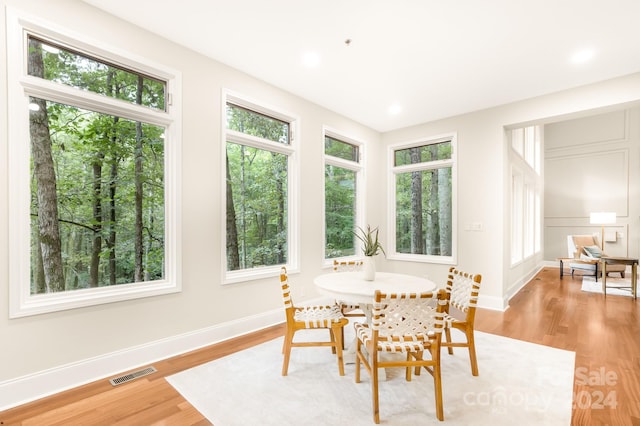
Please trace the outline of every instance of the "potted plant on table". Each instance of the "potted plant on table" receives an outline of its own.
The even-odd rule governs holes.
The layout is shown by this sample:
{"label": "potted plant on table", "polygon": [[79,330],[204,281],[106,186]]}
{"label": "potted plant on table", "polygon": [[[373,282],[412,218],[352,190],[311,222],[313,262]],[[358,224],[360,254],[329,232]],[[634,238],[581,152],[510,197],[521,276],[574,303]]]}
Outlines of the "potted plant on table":
{"label": "potted plant on table", "polygon": [[364,256],[363,263],[364,276],[365,280],[372,281],[375,279],[375,264],[373,258],[381,252],[386,255],[383,247],[378,237],[379,231],[377,227],[373,229],[368,224],[366,230],[359,227],[357,231],[354,231],[354,235],[362,242],[362,247]]}

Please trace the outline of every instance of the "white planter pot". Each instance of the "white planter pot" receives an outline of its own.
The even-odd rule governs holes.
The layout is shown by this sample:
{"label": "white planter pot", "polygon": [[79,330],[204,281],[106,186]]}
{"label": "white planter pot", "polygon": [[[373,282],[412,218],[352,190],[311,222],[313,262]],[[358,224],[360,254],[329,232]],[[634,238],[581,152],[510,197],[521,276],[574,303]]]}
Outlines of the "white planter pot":
{"label": "white planter pot", "polygon": [[376,269],[375,268],[375,262],[373,257],[371,256],[365,256],[363,260],[363,269],[364,279],[368,281],[373,281],[375,278]]}

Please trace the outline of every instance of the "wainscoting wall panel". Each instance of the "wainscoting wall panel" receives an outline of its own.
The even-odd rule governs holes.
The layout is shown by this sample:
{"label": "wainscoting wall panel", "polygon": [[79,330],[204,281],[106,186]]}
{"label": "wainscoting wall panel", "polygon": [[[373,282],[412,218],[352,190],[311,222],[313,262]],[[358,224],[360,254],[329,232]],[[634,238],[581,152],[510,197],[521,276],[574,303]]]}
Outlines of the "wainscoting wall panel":
{"label": "wainscoting wall panel", "polygon": [[640,108],[634,107],[548,124],[544,128],[545,185],[544,200],[544,260],[550,261],[567,256],[566,235],[582,233],[600,235],[602,227],[589,223],[590,212],[613,211],[617,216],[616,224],[605,227],[605,232],[615,236],[616,241],[606,244],[608,254],[624,256],[639,256],[640,249]]}

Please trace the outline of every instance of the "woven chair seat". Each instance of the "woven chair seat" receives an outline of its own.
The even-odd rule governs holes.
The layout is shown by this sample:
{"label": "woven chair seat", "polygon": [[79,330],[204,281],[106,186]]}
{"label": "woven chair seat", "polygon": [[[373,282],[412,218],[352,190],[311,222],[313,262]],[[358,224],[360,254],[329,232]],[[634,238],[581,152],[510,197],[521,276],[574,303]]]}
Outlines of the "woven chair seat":
{"label": "woven chair seat", "polygon": [[305,306],[295,307],[294,320],[298,322],[303,322],[307,328],[326,328],[331,326],[331,323],[337,323],[342,321],[343,317],[340,306],[336,305],[327,305],[325,306],[315,306],[303,307]]}
{"label": "woven chair seat", "polygon": [[[378,345],[377,350],[381,352],[392,353],[401,353],[425,351],[431,346],[431,342],[425,333],[416,333],[418,334],[400,335],[392,335],[388,336],[378,335]],[[358,339],[366,346],[371,346],[373,337],[373,330],[367,324],[355,323],[354,325]]]}
{"label": "woven chair seat", "polygon": [[[294,347],[330,347],[332,352],[337,355],[339,374],[344,376],[344,365],[342,352],[344,327],[348,324],[348,319],[343,316],[340,306],[336,305],[295,306],[292,299],[286,267],[282,266],[280,276],[280,280],[286,318],[286,328],[282,350],[284,357],[282,371],[283,376],[287,376],[291,350]],[[319,341],[294,341],[294,336],[297,331],[305,329],[325,329],[329,331],[329,340]]]}
{"label": "woven chair seat", "polygon": [[[412,368],[417,376],[423,368],[434,378],[434,394],[437,419],[443,421],[444,417],[442,394],[440,355],[441,334],[443,330],[443,316],[447,301],[445,290],[439,290],[437,294],[431,292],[419,293],[401,293],[385,294],[376,289],[369,324],[354,323],[357,338],[356,351],[355,382],[360,383],[360,370],[362,365],[371,377],[373,414],[374,423],[380,424],[379,383],[379,369],[400,367],[405,369],[405,379],[411,382]],[[389,356],[394,353],[403,356]]]}

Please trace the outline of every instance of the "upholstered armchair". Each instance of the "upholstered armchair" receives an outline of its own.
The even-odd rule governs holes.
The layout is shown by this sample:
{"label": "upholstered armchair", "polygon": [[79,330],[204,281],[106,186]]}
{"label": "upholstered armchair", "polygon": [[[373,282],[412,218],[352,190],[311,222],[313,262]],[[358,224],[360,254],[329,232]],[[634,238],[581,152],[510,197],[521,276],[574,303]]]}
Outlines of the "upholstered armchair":
{"label": "upholstered armchair", "polygon": [[[579,271],[584,275],[594,275],[597,281],[598,276],[601,275],[601,271],[600,258],[607,255],[601,251],[596,238],[592,235],[570,235],[567,237],[568,249],[568,257],[576,260],[569,262],[572,278],[575,271]],[[619,273],[623,279],[625,274],[626,265],[607,265],[607,277],[611,273]]]}

